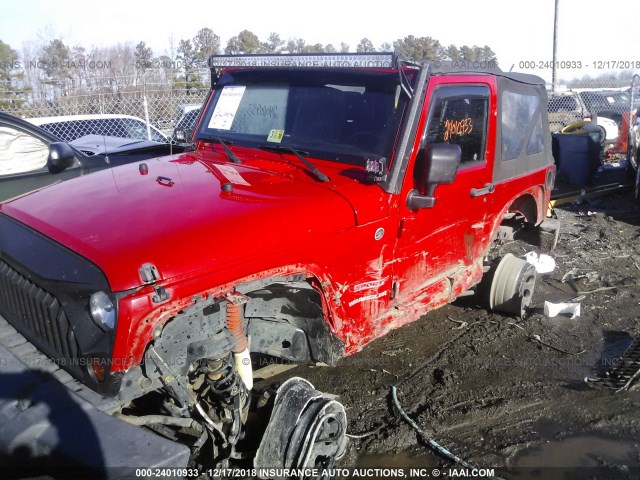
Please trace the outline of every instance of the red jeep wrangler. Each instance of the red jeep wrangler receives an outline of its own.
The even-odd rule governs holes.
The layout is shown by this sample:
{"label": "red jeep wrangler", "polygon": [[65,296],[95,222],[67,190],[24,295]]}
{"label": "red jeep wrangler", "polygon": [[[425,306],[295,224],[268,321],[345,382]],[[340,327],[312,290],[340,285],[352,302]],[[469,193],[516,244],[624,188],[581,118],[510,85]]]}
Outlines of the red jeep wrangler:
{"label": "red jeep wrangler", "polygon": [[[92,452],[82,428],[74,446],[41,433],[28,440],[17,434],[35,421],[52,421],[9,406],[11,394],[0,395],[0,447],[7,455],[26,444],[36,452],[44,444],[91,465],[173,465],[201,469],[244,465],[252,457],[255,467],[299,468],[330,465],[345,449],[346,417],[342,405],[298,377],[284,383],[270,400],[253,389],[252,365],[265,356],[295,363],[335,365],[342,356],[353,354],[374,339],[472,291],[487,272],[485,295],[490,308],[519,315],[529,303],[535,282],[535,268],[510,254],[499,258],[496,247],[523,225],[543,227],[540,239],[553,238],[558,226],[544,219],[554,177],[543,80],[530,75],[413,64],[389,54],[211,56],[212,87],[192,137],[195,145],[193,152],[127,165],[59,184],[16,198],[0,206],[0,315],[0,337],[3,347],[34,369],[40,351],[52,359],[51,374],[97,408],[84,407],[101,445]],[[0,386],[13,392],[5,374],[0,376]],[[11,372],[23,372],[14,360]]]}

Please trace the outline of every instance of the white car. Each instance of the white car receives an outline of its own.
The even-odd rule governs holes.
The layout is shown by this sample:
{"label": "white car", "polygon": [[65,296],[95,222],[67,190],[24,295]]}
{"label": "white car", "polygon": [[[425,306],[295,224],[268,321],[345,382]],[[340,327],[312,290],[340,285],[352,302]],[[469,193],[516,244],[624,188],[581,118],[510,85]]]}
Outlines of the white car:
{"label": "white car", "polygon": [[154,141],[164,143],[168,142],[167,137],[159,130],[153,126],[147,124],[143,119],[128,115],[106,114],[98,114],[94,115],[80,115],[49,117],[27,118],[26,120],[50,132],[65,142],[71,142],[85,136],[92,135]]}
{"label": "white car", "polygon": [[[561,131],[565,127],[574,123],[591,119],[591,114],[584,101],[581,91],[568,91],[564,92],[549,92],[548,108],[551,132]],[[607,143],[614,143],[619,134],[619,128],[618,124],[614,119],[604,116],[598,115],[597,120],[597,124],[604,130]],[[594,96],[593,92],[586,92]]]}

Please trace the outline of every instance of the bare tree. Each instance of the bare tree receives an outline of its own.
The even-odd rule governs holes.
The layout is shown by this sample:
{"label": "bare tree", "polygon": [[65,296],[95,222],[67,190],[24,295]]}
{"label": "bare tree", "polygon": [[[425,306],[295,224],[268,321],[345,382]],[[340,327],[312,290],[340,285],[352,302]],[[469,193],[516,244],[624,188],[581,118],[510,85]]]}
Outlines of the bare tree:
{"label": "bare tree", "polygon": [[26,101],[27,88],[24,84],[24,72],[20,69],[19,55],[17,51],[12,49],[10,45],[5,43],[0,40],[0,109],[15,108],[20,108]]}

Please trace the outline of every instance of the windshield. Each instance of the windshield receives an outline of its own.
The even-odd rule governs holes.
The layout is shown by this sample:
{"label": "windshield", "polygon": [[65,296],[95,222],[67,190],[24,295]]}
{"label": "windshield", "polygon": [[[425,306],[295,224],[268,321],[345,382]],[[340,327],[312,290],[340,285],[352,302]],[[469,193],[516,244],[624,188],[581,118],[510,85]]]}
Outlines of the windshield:
{"label": "windshield", "polygon": [[402,93],[397,72],[375,72],[322,70],[240,70],[226,73],[218,82],[214,96],[201,122],[196,138],[203,141],[216,136],[234,144],[254,147],[268,145],[294,148],[306,152],[312,157],[363,166],[363,159],[375,156],[390,159],[397,139],[399,126],[407,103],[407,96]]}

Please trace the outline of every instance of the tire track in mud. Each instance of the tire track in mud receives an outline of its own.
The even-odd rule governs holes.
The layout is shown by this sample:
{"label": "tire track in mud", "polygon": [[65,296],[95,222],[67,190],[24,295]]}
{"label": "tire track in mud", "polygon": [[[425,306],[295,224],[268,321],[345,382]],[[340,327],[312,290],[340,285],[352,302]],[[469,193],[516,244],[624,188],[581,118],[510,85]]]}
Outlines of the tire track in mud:
{"label": "tire track in mud", "polygon": [[[505,328],[510,328],[505,322],[506,318],[487,313],[478,315],[478,310],[470,311],[460,307],[452,306],[445,308],[444,314],[438,315],[442,325],[451,325],[445,315],[452,319],[457,316],[465,319],[466,325],[462,329],[458,327],[447,327],[446,332],[462,330],[443,344],[435,353],[422,361],[403,378],[399,378],[396,384],[401,395],[403,408],[419,425],[432,434],[443,435],[442,439],[450,446],[466,445],[463,451],[472,457],[477,443],[477,436],[471,432],[458,438],[452,434],[460,425],[446,426],[451,413],[494,410],[498,412],[515,398],[511,390],[501,390],[498,395],[493,394],[472,399],[456,400],[462,398],[451,393],[455,378],[460,376],[462,372],[449,373],[450,368],[455,369],[456,362],[451,358],[459,355],[461,350],[475,355],[478,350],[477,342],[491,343],[503,336]],[[393,408],[389,408],[383,415],[371,438],[362,440],[362,448],[367,449],[379,448],[385,446],[387,438],[393,438],[395,442],[399,436],[408,446],[416,442],[416,434],[403,423],[398,422]],[[381,342],[381,348],[411,346],[415,343],[414,332],[408,329],[397,333],[394,337]],[[516,398],[523,401],[528,397],[524,393]]]}

